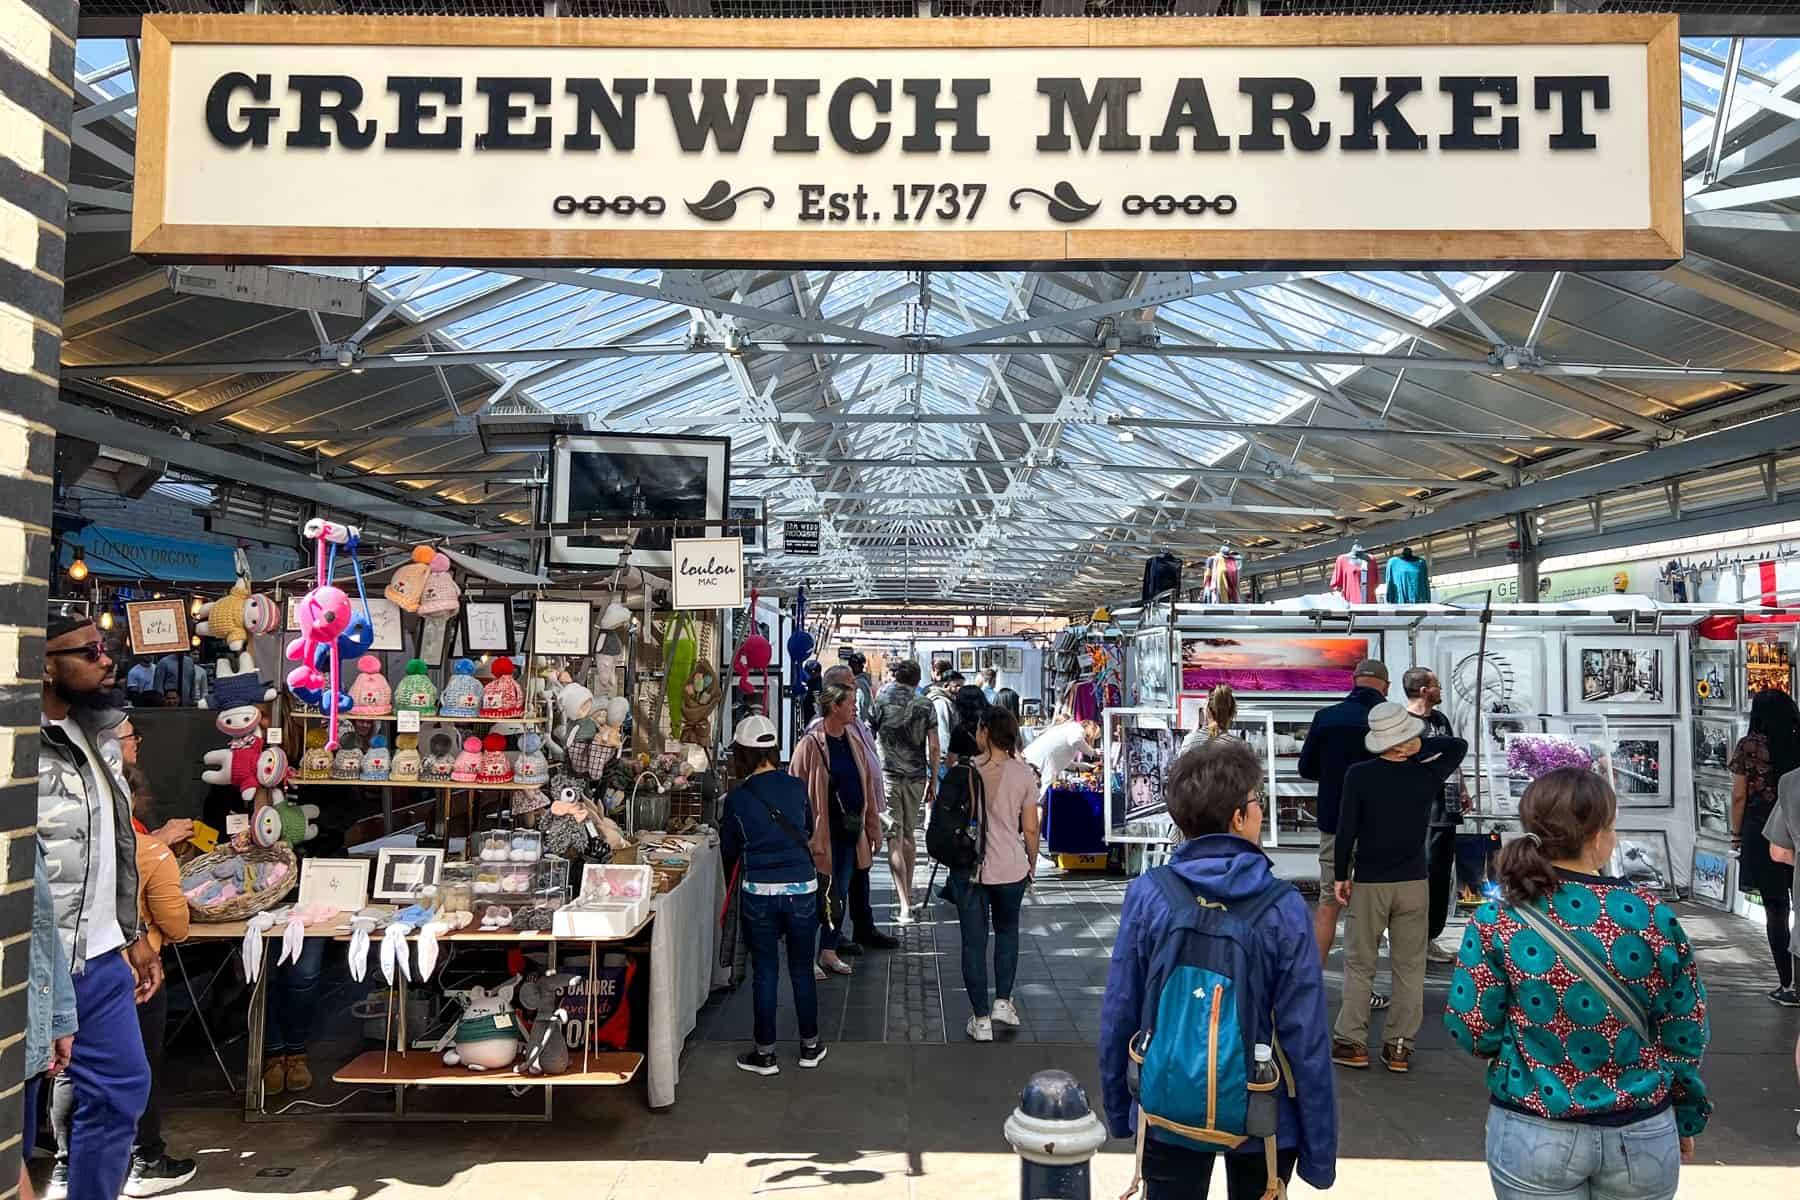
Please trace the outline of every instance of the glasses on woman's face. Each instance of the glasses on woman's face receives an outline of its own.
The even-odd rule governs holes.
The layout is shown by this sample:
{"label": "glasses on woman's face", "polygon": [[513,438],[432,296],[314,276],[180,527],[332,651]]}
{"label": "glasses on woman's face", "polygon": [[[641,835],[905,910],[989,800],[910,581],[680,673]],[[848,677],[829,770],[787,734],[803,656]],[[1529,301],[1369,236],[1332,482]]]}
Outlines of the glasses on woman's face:
{"label": "glasses on woman's face", "polygon": [[97,663],[106,657],[106,651],[103,643],[97,641],[84,644],[83,646],[47,651],[46,655],[52,657],[58,656],[77,655],[83,656],[89,663]]}
{"label": "glasses on woman's face", "polygon": [[118,741],[122,743],[127,742],[136,743],[141,741],[141,735],[133,730],[116,734]]}

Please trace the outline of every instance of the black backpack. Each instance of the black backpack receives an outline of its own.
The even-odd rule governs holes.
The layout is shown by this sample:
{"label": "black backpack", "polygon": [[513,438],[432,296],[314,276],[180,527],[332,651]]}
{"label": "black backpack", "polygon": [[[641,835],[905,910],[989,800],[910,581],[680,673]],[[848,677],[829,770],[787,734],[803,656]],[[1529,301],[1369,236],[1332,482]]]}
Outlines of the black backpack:
{"label": "black backpack", "polygon": [[981,861],[984,847],[985,825],[985,791],[980,773],[971,764],[961,763],[947,768],[931,807],[926,833],[926,848],[929,856],[951,870],[971,869]]}

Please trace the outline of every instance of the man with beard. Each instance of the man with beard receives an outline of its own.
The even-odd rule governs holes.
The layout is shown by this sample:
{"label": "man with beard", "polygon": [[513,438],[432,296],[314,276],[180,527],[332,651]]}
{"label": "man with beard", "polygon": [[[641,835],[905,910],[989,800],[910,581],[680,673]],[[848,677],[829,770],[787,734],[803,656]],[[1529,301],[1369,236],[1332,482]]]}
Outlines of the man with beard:
{"label": "man with beard", "polygon": [[[898,939],[880,930],[875,921],[870,892],[871,868],[857,868],[852,875],[847,905],[854,938],[841,940],[837,948],[840,957],[859,955],[866,949],[896,949],[899,945]],[[856,685],[853,665],[841,663],[824,670],[822,677],[822,685],[837,685],[853,689]],[[861,719],[851,722],[850,731],[862,741],[871,759],[879,760],[879,749],[874,736]],[[821,721],[816,720],[807,726],[806,732],[811,732]]]}
{"label": "man with beard", "polygon": [[162,983],[160,960],[140,934],[137,899],[136,841],[131,820],[131,795],[119,772],[121,755],[115,731],[126,715],[112,705],[116,669],[92,616],[72,605],[53,604],[46,626],[39,753],[38,828],[46,849],[55,921],[74,981],[79,1033],[67,1071],[77,1102],[70,1132],[68,1190],[69,1200],[115,1200],[125,1186],[136,1127],[148,1096],[150,1078],[135,1006],[153,996]]}

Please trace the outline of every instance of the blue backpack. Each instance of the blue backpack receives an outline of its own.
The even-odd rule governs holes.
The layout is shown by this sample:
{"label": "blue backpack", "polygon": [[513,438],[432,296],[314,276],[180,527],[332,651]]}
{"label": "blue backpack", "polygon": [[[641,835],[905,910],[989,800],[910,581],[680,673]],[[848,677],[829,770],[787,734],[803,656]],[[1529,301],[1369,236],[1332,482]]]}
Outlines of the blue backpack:
{"label": "blue backpack", "polygon": [[1128,1081],[1140,1108],[1140,1129],[1157,1140],[1192,1149],[1217,1151],[1236,1147],[1247,1139],[1253,1045],[1272,1036],[1271,982],[1257,944],[1256,922],[1293,887],[1279,880],[1248,899],[1230,906],[1198,895],[1172,868],[1164,866],[1148,872],[1174,918],[1150,965],[1140,1026],[1129,1047]]}

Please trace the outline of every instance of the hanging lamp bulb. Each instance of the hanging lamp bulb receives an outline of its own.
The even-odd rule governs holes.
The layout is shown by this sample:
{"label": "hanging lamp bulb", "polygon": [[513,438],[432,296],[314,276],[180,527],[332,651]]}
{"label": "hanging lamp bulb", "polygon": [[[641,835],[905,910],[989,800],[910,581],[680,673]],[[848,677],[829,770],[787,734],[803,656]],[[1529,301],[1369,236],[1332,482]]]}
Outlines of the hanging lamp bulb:
{"label": "hanging lamp bulb", "polygon": [[98,623],[101,629],[110,631],[114,626],[114,617],[112,611],[109,609],[101,613]]}
{"label": "hanging lamp bulb", "polygon": [[67,570],[67,575],[72,581],[79,582],[86,580],[90,572],[81,549],[77,547],[74,552],[74,556]]}

